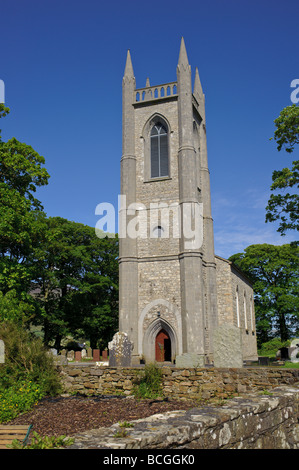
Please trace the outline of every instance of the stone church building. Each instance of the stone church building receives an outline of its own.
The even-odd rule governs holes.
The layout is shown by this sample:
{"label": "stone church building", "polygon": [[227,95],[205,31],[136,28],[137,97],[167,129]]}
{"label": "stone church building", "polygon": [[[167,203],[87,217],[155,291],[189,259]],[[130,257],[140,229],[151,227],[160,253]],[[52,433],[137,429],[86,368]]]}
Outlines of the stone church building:
{"label": "stone church building", "polygon": [[197,69],[192,89],[191,71],[184,42],[182,38],[177,69],[177,81],[153,86],[148,79],[144,88],[137,89],[129,50],[123,80],[123,149],[121,161],[121,194],[125,201],[119,211],[120,254],[119,259],[120,288],[119,301],[119,331],[126,333],[133,344],[132,355],[132,365],[139,364],[141,359],[147,362],[170,362],[178,364],[197,365],[212,364],[214,359],[214,332],[222,325],[231,325],[239,335],[242,360],[253,360],[257,358],[256,336],[253,293],[251,282],[229,261],[214,254],[213,220],[211,212],[210,176],[208,167],[205,112],[205,100]]}

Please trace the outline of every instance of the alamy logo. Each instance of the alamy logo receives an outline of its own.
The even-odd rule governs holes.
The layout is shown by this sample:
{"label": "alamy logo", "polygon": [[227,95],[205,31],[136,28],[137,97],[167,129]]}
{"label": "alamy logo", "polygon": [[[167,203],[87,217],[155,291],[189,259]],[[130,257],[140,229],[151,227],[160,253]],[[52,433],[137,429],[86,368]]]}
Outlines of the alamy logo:
{"label": "alamy logo", "polygon": [[[203,240],[203,204],[195,202],[174,203],[168,204],[164,202],[153,202],[149,203],[148,207],[142,203],[133,202],[127,206],[125,195],[118,195],[118,238],[143,239],[155,238],[168,239],[175,239],[184,238],[184,249],[198,249],[202,246]],[[95,214],[101,216],[95,227],[96,235],[100,238],[107,236],[113,238],[115,234],[116,211],[112,203],[101,203],[96,206]]]}
{"label": "alamy logo", "polygon": [[291,88],[295,88],[295,90],[293,90],[290,96],[290,98],[293,104],[297,104],[299,101],[299,79],[293,79],[290,85]]}
{"label": "alamy logo", "polygon": [[0,103],[4,104],[5,100],[5,88],[4,81],[0,79]]}

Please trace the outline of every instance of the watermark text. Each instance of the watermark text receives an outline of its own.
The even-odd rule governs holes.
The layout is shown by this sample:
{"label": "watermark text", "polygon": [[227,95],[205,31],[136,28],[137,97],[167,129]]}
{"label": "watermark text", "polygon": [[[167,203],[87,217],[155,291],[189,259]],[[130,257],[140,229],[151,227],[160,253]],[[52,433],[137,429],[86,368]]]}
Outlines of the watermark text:
{"label": "watermark text", "polygon": [[95,214],[100,216],[95,228],[96,234],[100,239],[106,236],[111,238],[115,237],[116,225],[116,213],[118,213],[118,238],[143,239],[153,238],[170,239],[176,239],[183,238],[185,249],[198,249],[202,246],[203,240],[203,204],[198,202],[187,202],[179,203],[175,202],[168,204],[165,202],[152,202],[147,205],[137,202],[133,202],[127,205],[126,195],[118,195],[118,211],[115,210],[113,204],[105,202],[98,204],[95,210]]}
{"label": "watermark text", "polygon": [[0,103],[3,104],[5,103],[5,88],[4,81],[0,79]]}
{"label": "watermark text", "polygon": [[299,101],[299,79],[293,79],[290,85],[291,88],[295,88],[292,92],[290,96],[291,101],[293,104],[297,104]]}

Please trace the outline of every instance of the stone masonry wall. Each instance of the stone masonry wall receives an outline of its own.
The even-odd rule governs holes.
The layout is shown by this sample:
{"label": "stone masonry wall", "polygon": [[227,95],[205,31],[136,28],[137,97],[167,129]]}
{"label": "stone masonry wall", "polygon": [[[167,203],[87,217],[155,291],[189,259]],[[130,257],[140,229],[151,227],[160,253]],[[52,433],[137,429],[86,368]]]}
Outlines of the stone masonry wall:
{"label": "stone masonry wall", "polygon": [[177,320],[174,313],[165,306],[160,303],[157,303],[157,299],[165,299],[178,310],[180,310],[181,304],[179,284],[180,286],[180,268],[178,260],[164,260],[166,261],[139,263],[138,271],[139,293],[139,312],[143,312],[145,307],[149,307],[150,299],[154,299],[153,307],[149,309],[147,314],[143,322],[143,333],[149,325],[157,316],[157,312],[159,311],[162,319],[165,319],[177,332],[178,330]]}
{"label": "stone masonry wall", "polygon": [[292,386],[282,385],[273,389],[267,395],[259,393],[248,393],[246,398],[238,397],[228,400],[223,406],[202,406],[185,411],[179,410],[153,415],[147,418],[132,421],[132,427],[128,428],[121,438],[115,435],[123,430],[117,422],[108,428],[100,428],[81,433],[75,436],[75,441],[70,448],[77,449],[89,448],[112,449],[190,449],[185,456],[190,456],[193,464],[193,458],[199,456],[192,453],[192,449],[299,449],[299,441],[298,409],[299,401],[299,382]]}
{"label": "stone masonry wall", "polygon": [[[230,261],[215,256],[217,271],[217,289],[218,311],[219,324],[229,323],[241,329],[242,338],[243,360],[257,360],[257,354],[256,331],[253,295],[253,290],[251,285],[244,275],[234,267]],[[236,303],[238,297],[238,307]]]}
{"label": "stone masonry wall", "polygon": [[[161,368],[163,377],[163,393],[170,398],[194,399],[199,398],[208,399],[213,397],[226,398],[234,394],[268,390],[282,384],[292,384],[299,380],[299,369],[253,368],[227,369],[207,368],[181,369],[167,366]],[[143,370],[139,368],[117,368],[96,366],[90,365],[78,365],[58,366],[60,371],[65,391],[71,393],[100,394],[116,394],[131,395],[138,375]]]}

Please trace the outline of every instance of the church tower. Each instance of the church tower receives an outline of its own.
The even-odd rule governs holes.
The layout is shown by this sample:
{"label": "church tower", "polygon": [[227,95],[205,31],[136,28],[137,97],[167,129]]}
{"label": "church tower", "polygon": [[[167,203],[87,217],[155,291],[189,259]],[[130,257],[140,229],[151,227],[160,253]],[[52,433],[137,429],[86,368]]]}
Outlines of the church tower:
{"label": "church tower", "polygon": [[207,156],[205,109],[205,100],[197,68],[192,88],[191,71],[184,42],[182,38],[177,68],[177,81],[153,86],[148,79],[145,88],[137,89],[129,50],[128,52],[123,82],[123,148],[121,162],[121,206],[119,212],[119,236],[120,248],[119,265],[120,283],[119,306],[119,330],[126,333],[133,344],[132,365],[138,364],[142,358],[147,362],[168,361],[179,363],[187,357],[188,365],[203,365],[213,359],[213,331],[218,326],[216,267],[214,248],[213,222],[211,212],[210,181]]}

